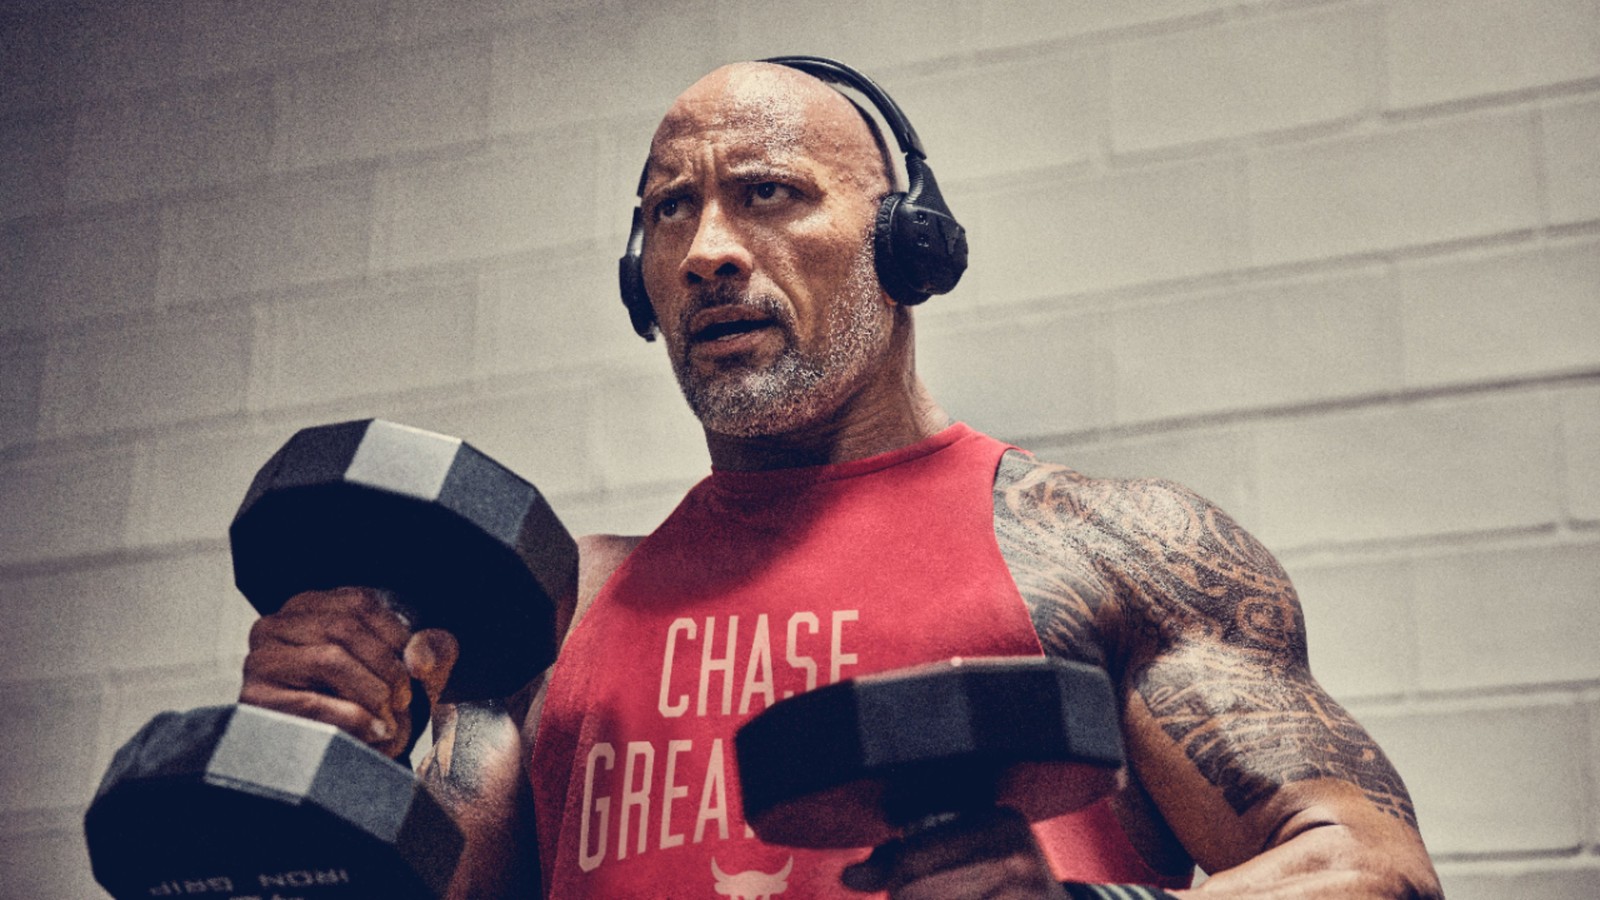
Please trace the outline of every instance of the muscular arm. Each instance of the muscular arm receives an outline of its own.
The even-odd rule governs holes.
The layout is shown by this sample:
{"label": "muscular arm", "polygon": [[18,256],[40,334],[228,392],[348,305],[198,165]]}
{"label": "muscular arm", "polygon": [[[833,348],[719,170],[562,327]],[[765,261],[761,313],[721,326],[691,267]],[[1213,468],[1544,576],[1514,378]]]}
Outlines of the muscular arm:
{"label": "muscular arm", "polygon": [[1095,480],[1009,454],[996,481],[997,534],[1048,652],[1106,666],[1119,687],[1133,788],[1118,800],[1118,812],[1137,842],[1160,863],[1164,825],[1212,877],[1196,894],[1246,897],[1429,897],[1439,893],[1403,783],[1373,739],[1319,686],[1309,671],[1301,609],[1289,580],[1270,554],[1219,509],[1171,483]]}
{"label": "muscular arm", "polygon": [[543,683],[543,676],[509,702],[482,702],[435,705],[433,723],[434,743],[418,768],[418,774],[451,811],[467,842],[447,896],[453,900],[468,898],[532,898],[539,895],[539,878],[529,785],[524,766],[526,758],[518,726],[526,717],[533,688]]}
{"label": "muscular arm", "polygon": [[[452,812],[466,837],[466,847],[447,896],[453,900],[538,897],[541,885],[530,782],[526,766],[530,760],[547,678],[543,673],[517,695],[503,702],[435,704],[433,718],[434,742],[417,771]],[[575,626],[604,583],[641,538],[594,534],[579,539],[579,578],[570,621]]]}

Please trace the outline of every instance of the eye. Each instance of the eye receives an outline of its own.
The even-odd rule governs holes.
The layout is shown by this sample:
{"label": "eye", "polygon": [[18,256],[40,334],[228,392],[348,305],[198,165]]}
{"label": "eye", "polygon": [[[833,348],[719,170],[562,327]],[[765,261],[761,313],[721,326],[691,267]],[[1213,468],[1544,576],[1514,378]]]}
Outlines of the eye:
{"label": "eye", "polygon": [[652,209],[652,215],[657,222],[669,222],[679,220],[688,215],[690,205],[685,198],[677,197],[668,197],[658,202]]}
{"label": "eye", "polygon": [[761,182],[750,187],[747,204],[753,207],[775,206],[794,198],[797,194],[794,189],[786,185],[776,182]]}

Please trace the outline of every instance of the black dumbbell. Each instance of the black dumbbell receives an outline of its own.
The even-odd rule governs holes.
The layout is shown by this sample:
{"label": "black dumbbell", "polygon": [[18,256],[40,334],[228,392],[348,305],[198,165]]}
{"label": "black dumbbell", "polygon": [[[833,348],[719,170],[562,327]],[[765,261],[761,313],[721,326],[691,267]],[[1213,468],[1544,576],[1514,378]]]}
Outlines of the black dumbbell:
{"label": "black dumbbell", "polygon": [[[357,586],[377,589],[412,629],[443,628],[456,636],[461,652],[443,695],[450,702],[498,698],[515,692],[554,659],[560,605],[576,587],[576,545],[535,487],[458,439],[374,419],[299,431],[259,472],[230,528],[236,585],[257,610],[269,615],[301,591]],[[438,897],[450,880],[462,847],[462,834],[435,797],[405,768],[331,726],[242,704],[159,715],[119,750],[84,818],[94,876],[116,898],[206,895],[222,897]],[[413,740],[426,722],[427,698],[413,704]]]}
{"label": "black dumbbell", "polygon": [[988,658],[951,661],[843,681],[777,703],[741,727],[735,739],[745,821],[768,843],[806,847],[869,847],[970,816],[992,813],[998,804],[1013,808],[1031,821],[1067,813],[1092,803],[1121,784],[1124,758],[1114,696],[1107,673],[1093,666],[1039,658]]}

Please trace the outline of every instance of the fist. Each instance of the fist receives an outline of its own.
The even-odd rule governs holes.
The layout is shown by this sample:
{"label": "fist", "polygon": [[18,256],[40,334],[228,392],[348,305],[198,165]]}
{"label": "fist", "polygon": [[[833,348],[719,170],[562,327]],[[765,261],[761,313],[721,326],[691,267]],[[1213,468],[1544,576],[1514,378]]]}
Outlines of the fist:
{"label": "fist", "polygon": [[966,815],[879,846],[868,859],[847,868],[842,878],[846,886],[862,892],[888,891],[891,900],[948,900],[981,897],[990,900],[1065,900],[1065,893],[1056,879],[1025,818],[1013,810],[1004,807]]}
{"label": "fist", "polygon": [[459,653],[455,639],[446,632],[431,628],[412,634],[404,621],[382,601],[377,591],[353,587],[301,593],[289,599],[277,613],[260,618],[251,629],[240,702],[334,725],[391,757],[399,756],[411,741],[410,709],[413,678],[422,684],[429,700],[436,703]]}

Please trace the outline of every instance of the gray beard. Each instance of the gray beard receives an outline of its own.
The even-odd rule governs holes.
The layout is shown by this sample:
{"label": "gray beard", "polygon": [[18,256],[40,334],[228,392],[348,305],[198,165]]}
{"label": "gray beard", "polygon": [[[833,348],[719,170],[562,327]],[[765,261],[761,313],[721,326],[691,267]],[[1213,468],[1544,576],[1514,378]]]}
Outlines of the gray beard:
{"label": "gray beard", "polygon": [[736,303],[752,306],[779,319],[780,329],[790,340],[777,359],[766,367],[716,372],[706,377],[695,373],[687,362],[687,350],[673,355],[672,362],[679,385],[691,408],[707,430],[732,436],[747,437],[788,433],[829,416],[858,386],[864,372],[888,342],[890,318],[879,311],[880,291],[873,264],[873,247],[869,236],[838,293],[828,301],[825,346],[820,353],[804,353],[793,344],[794,322],[790,311],[770,295],[749,295],[719,290],[684,314],[685,322],[692,313],[709,306]]}

